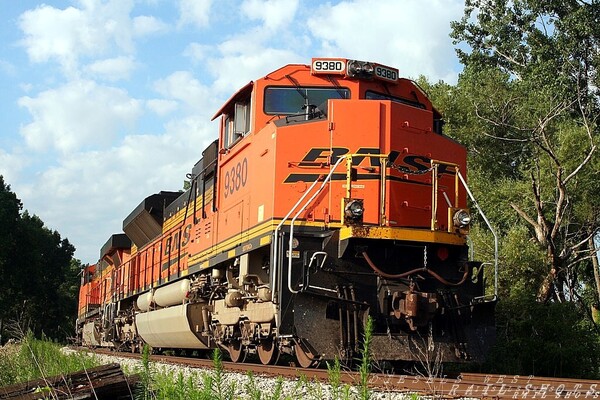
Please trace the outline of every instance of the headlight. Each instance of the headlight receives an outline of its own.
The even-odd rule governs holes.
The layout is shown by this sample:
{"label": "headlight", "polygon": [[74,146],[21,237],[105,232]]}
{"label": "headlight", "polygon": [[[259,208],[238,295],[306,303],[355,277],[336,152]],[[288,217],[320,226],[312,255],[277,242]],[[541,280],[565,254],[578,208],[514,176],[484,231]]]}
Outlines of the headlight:
{"label": "headlight", "polygon": [[348,63],[348,75],[353,76],[359,75],[362,71],[362,64],[358,61],[352,61]]}
{"label": "headlight", "polygon": [[374,67],[372,63],[353,60],[348,62],[347,73],[349,77],[370,79],[373,77],[374,71]]}
{"label": "headlight", "polygon": [[348,200],[344,209],[344,213],[345,219],[349,220],[353,222],[361,222],[364,212],[364,207],[362,199],[351,199]]}
{"label": "headlight", "polygon": [[468,226],[471,222],[471,216],[468,211],[462,209],[457,211],[456,211],[453,217],[453,222],[456,227],[460,228],[464,228]]}
{"label": "headlight", "polygon": [[372,77],[374,72],[374,68],[372,64],[368,63],[364,63],[362,68],[363,74],[365,77],[370,78]]}

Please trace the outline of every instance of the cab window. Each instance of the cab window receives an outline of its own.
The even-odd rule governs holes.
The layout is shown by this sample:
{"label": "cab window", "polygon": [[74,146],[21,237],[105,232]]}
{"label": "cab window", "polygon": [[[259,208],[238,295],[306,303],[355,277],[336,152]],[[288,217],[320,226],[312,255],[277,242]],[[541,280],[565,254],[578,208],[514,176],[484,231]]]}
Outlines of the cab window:
{"label": "cab window", "polygon": [[236,102],[230,113],[225,115],[224,120],[224,147],[229,148],[235,144],[240,139],[248,134],[250,130],[250,100],[245,101]]}
{"label": "cab window", "polygon": [[329,88],[291,87],[268,87],[265,89],[264,104],[264,111],[266,114],[283,115],[289,115],[304,114],[309,106],[322,107],[326,107],[327,99],[348,99],[350,96],[350,91],[345,88],[339,88],[333,87]]}

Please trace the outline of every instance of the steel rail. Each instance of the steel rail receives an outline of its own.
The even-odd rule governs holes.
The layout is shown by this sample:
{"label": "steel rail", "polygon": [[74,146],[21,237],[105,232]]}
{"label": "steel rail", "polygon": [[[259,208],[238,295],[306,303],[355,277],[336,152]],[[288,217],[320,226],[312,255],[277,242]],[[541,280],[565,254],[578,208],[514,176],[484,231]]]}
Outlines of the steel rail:
{"label": "steel rail", "polygon": [[[518,398],[571,398],[582,399],[600,398],[600,380],[488,374],[462,373],[455,376],[435,377],[435,378],[419,375],[380,373],[369,373],[368,386],[372,389],[389,392],[408,393],[445,398],[513,399]],[[325,383],[329,382],[329,373],[326,369],[298,368],[291,361],[289,365],[266,365],[247,363],[236,363],[224,361],[222,364],[225,371],[245,374],[249,372],[267,377],[283,377],[289,379],[305,379]],[[150,361],[199,368],[212,369],[214,365],[212,360],[206,359],[161,355],[150,355]],[[101,349],[92,350],[85,348],[77,347],[76,350],[127,358],[141,359],[141,354],[122,353]],[[340,381],[344,384],[359,385],[361,375],[355,371],[341,371]]]}

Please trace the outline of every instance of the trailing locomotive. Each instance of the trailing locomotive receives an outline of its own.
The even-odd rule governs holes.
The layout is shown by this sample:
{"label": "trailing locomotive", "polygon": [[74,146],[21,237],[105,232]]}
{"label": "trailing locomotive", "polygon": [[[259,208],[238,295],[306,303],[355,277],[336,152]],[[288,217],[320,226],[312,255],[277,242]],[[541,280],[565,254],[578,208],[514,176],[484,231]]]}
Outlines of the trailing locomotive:
{"label": "trailing locomotive", "polygon": [[221,119],[219,138],[206,148],[188,176],[191,188],[182,193],[161,191],[144,199],[123,222],[123,233],[112,235],[101,250],[99,263],[85,268],[80,294],[77,334],[82,344],[139,350],[144,342],[155,348],[207,351],[219,346],[228,352],[232,360],[240,363],[251,352],[264,364],[274,363],[282,352],[293,356],[302,367],[337,357],[349,361],[358,352],[366,320],[370,316],[374,324],[370,353],[375,360],[416,360],[432,350],[441,361],[481,360],[494,335],[495,295],[486,296],[482,263],[469,260],[467,240],[471,218],[467,204],[466,149],[442,133],[443,118],[415,82],[400,77],[397,69],[379,64],[338,58],[315,58],[310,65],[287,65],[239,89],[214,116]]}

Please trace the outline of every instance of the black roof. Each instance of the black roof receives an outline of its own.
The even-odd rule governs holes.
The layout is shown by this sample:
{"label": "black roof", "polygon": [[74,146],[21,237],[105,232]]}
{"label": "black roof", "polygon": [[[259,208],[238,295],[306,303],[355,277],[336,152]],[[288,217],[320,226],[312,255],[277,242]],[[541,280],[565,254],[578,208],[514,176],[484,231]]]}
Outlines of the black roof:
{"label": "black roof", "polygon": [[117,249],[127,249],[131,247],[131,241],[127,235],[123,233],[118,234],[113,234],[102,247],[100,253],[100,260],[106,255]]}
{"label": "black roof", "polygon": [[162,191],[146,198],[127,216],[123,222],[123,228],[129,225],[138,215],[144,211],[147,211],[161,226],[163,221],[163,210],[178,197],[182,194],[180,192]]}

